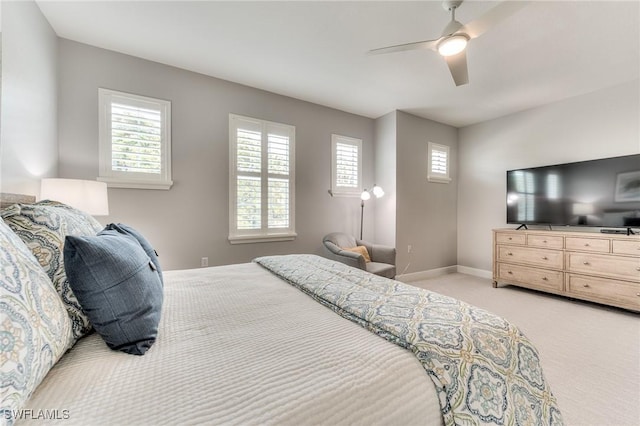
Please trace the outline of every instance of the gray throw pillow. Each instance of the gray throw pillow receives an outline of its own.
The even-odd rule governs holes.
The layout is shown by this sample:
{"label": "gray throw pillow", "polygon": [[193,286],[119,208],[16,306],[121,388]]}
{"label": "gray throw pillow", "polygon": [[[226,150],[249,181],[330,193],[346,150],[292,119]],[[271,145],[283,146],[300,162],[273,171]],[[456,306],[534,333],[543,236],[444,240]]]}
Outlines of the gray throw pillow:
{"label": "gray throw pillow", "polygon": [[94,236],[67,236],[64,248],[64,261],[67,277],[76,297],[93,326],[110,348],[137,355],[143,355],[154,343],[157,335],[163,300],[162,284],[156,267],[135,237],[112,230],[106,229]]}
{"label": "gray throw pillow", "polygon": [[161,266],[159,261],[157,252],[151,245],[148,241],[140,232],[129,226],[121,223],[116,224],[108,224],[105,229],[115,230],[123,234],[128,234],[136,238],[149,257],[156,267],[162,284],[163,282],[163,278]]}

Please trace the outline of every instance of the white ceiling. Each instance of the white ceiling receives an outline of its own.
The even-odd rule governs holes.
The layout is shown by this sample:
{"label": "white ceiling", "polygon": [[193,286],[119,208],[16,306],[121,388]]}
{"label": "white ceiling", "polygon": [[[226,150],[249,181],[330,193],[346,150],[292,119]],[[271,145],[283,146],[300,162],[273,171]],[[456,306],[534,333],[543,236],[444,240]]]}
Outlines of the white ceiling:
{"label": "white ceiling", "polygon": [[[439,1],[351,1],[228,2],[208,1],[41,1],[37,3],[57,34],[61,37],[147,59],[369,117],[376,118],[396,109],[459,127],[637,79],[640,73],[640,1],[534,1],[507,20],[471,42],[468,48],[469,85],[456,87],[442,58],[436,52],[421,50],[374,56],[364,54],[370,49],[408,42],[437,38],[450,18]],[[458,10],[456,18],[464,24],[478,17],[498,3],[467,0]]]}

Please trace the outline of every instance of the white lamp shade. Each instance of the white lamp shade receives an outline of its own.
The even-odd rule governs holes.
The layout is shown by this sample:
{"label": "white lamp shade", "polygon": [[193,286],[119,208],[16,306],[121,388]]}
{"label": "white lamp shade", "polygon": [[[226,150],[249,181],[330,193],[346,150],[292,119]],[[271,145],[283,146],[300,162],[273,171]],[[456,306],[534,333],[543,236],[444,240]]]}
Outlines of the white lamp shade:
{"label": "white lamp shade", "polygon": [[360,196],[361,200],[365,201],[370,199],[371,197],[370,193],[366,190],[364,190],[361,194]]}
{"label": "white lamp shade", "polygon": [[384,191],[380,186],[374,185],[373,189],[372,190],[373,194],[378,198],[382,197],[384,195]]}
{"label": "white lamp shade", "polygon": [[41,180],[41,199],[48,199],[53,201],[57,201],[78,209],[93,216],[105,216],[109,214],[108,203],[107,184],[103,182],[73,179],[49,178]]}

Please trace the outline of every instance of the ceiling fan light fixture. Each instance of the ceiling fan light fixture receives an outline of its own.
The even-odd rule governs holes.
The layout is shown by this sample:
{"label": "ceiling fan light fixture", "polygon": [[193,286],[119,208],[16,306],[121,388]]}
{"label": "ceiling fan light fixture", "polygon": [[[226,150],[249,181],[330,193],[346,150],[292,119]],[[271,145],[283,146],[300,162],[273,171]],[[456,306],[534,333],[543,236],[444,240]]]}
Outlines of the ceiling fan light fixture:
{"label": "ceiling fan light fixture", "polygon": [[446,57],[455,55],[463,51],[466,47],[469,39],[466,35],[462,34],[458,34],[447,37],[440,42],[437,47],[438,51],[441,55]]}

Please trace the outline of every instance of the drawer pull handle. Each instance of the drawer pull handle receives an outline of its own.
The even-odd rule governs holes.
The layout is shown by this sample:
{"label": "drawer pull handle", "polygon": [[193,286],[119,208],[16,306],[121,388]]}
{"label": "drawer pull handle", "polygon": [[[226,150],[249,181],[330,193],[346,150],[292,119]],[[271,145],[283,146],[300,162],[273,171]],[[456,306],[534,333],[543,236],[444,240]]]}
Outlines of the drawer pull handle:
{"label": "drawer pull handle", "polygon": [[637,293],[636,296],[640,297],[640,293]]}
{"label": "drawer pull handle", "polygon": [[585,265],[589,265],[589,262],[588,261],[584,261],[583,264]]}
{"label": "drawer pull handle", "polygon": [[508,241],[509,239],[511,242],[512,238],[513,237],[508,237]]}
{"label": "drawer pull handle", "polygon": [[507,271],[509,272],[507,273],[512,275],[514,273],[511,271]]}
{"label": "drawer pull handle", "polygon": [[640,271],[640,267],[637,267],[636,270],[639,271]]}
{"label": "drawer pull handle", "polygon": [[546,245],[547,241],[548,240],[543,240],[543,244],[544,242]]}
{"label": "drawer pull handle", "polygon": [[510,256],[511,256],[514,254],[511,252],[506,253]]}
{"label": "drawer pull handle", "polygon": [[589,243],[585,243],[584,245],[585,247],[589,247]]}
{"label": "drawer pull handle", "polygon": [[583,287],[585,288],[589,288],[590,287],[589,284],[584,284]]}
{"label": "drawer pull handle", "polygon": [[543,277],[542,280],[544,281],[548,281],[548,278],[547,277]]}
{"label": "drawer pull handle", "polygon": [[548,260],[548,257],[547,256],[543,256],[542,259],[544,260]]}

